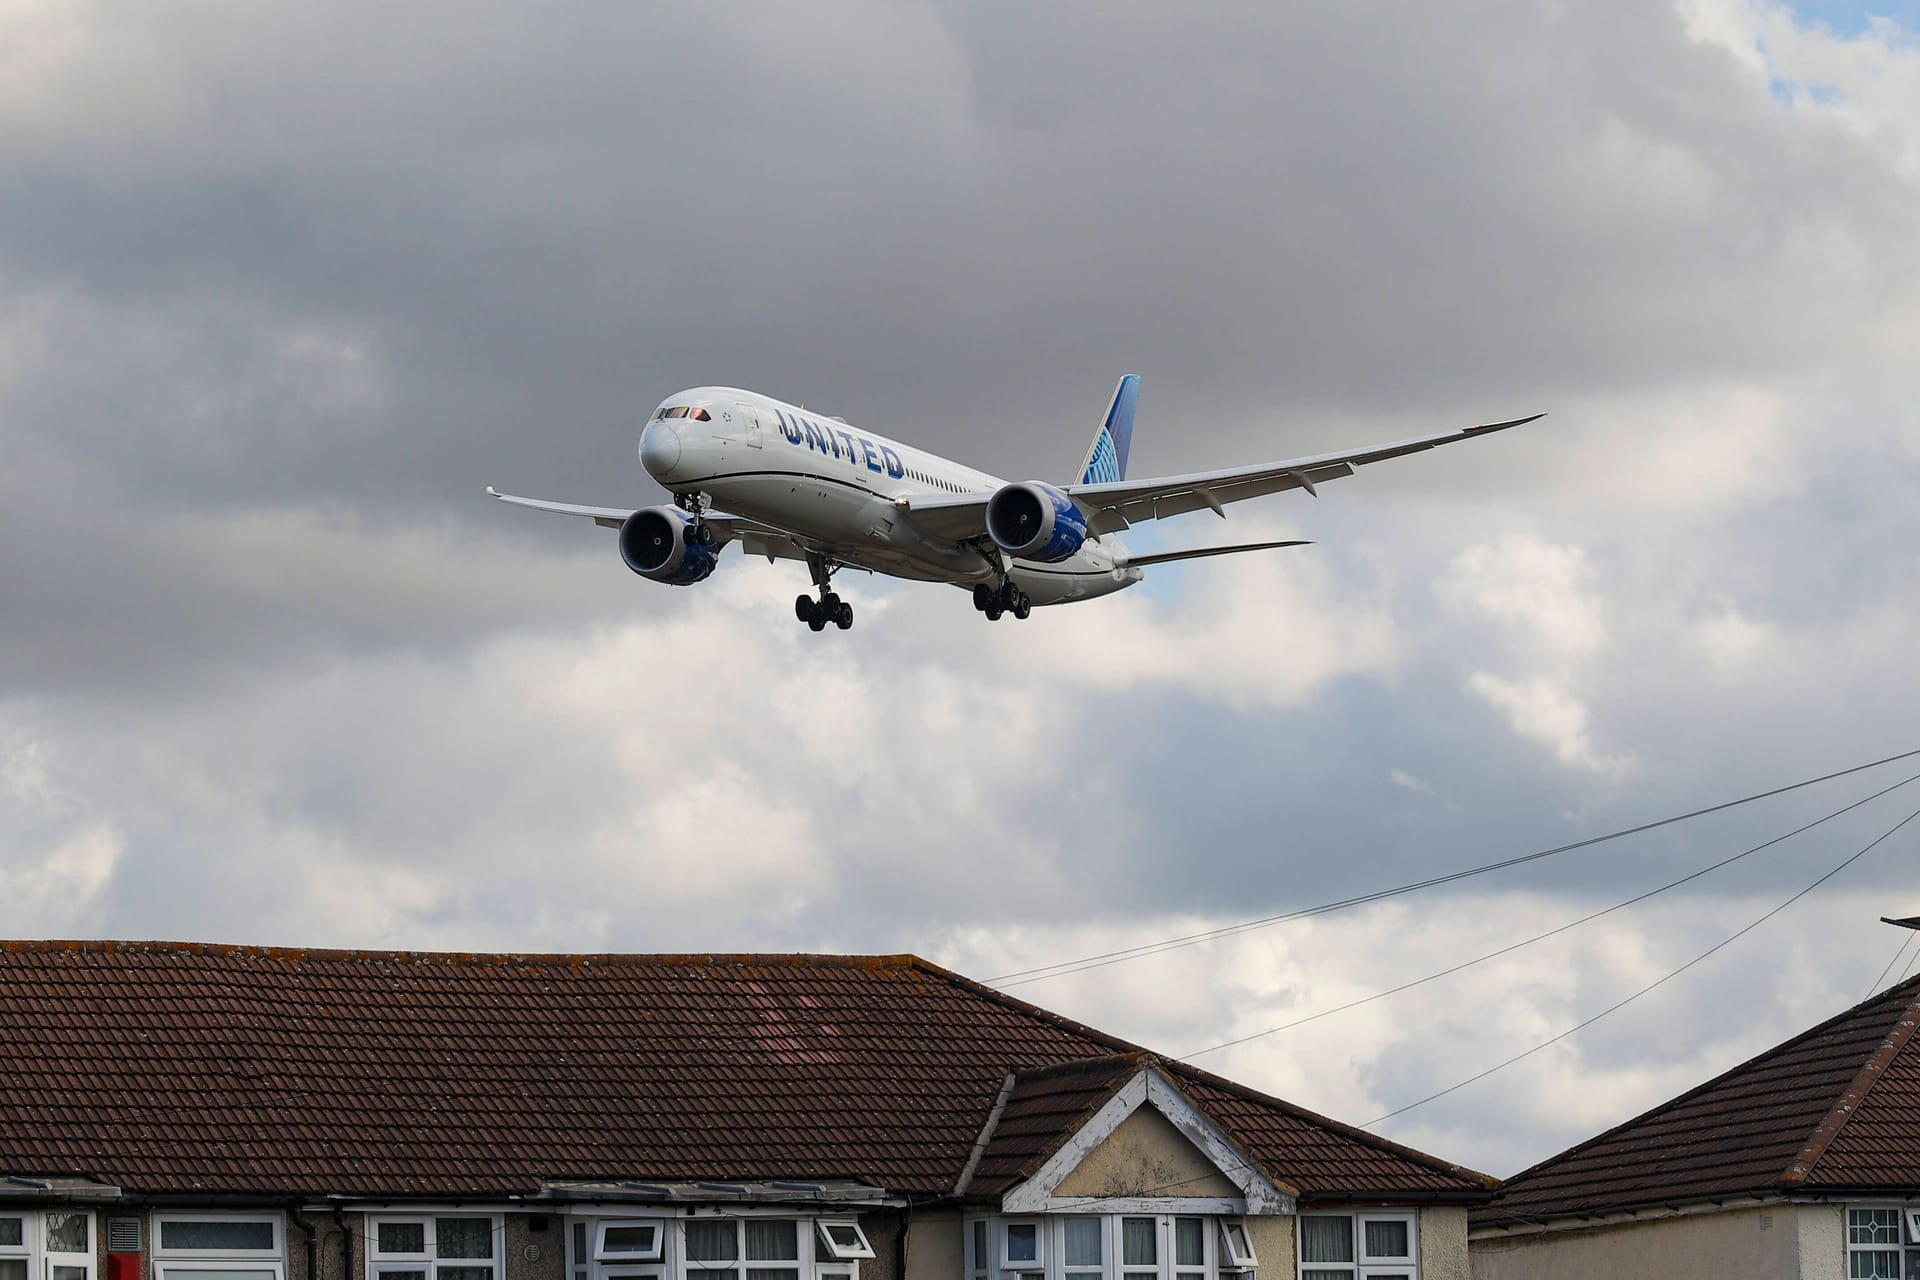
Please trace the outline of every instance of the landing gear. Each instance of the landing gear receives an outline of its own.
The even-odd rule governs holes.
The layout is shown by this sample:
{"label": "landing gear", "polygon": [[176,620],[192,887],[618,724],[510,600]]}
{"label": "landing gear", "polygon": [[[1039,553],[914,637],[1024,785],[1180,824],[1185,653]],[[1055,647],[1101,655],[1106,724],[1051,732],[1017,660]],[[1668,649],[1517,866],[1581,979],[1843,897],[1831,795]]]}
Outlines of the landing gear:
{"label": "landing gear", "polygon": [[1031,614],[1032,600],[1009,579],[996,586],[992,584],[976,584],[973,590],[974,607],[985,615],[989,621],[996,621],[1009,612],[1017,619],[1025,619]]}
{"label": "landing gear", "polygon": [[809,555],[808,562],[820,594],[819,600],[804,594],[797,596],[795,603],[796,617],[814,632],[823,631],[830,623],[841,630],[851,629],[853,621],[853,611],[850,603],[842,599],[830,589],[831,575],[838,566],[822,557]]}

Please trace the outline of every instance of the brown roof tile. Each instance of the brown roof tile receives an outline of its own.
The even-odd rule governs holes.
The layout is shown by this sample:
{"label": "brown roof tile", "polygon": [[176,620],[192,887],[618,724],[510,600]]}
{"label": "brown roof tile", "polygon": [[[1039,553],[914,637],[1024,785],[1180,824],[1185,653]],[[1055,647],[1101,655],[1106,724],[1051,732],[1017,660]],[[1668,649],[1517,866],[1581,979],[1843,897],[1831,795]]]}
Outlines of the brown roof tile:
{"label": "brown roof tile", "polygon": [[[0,1173],[91,1175],[136,1191],[443,1197],[530,1194],[548,1180],[852,1178],[920,1197],[950,1192],[1010,1071],[1028,1082],[996,1159],[1024,1160],[1074,1127],[1106,1077],[1086,1060],[1123,1063],[1136,1047],[910,957],[740,956],[528,956],[285,950],[170,943],[0,943]],[[1488,1179],[1189,1068],[1166,1064],[1190,1095],[1273,1176],[1310,1194],[1484,1194]]]}
{"label": "brown roof tile", "polygon": [[1494,1223],[1535,1217],[1594,1214],[1670,1202],[1778,1192],[1911,1187],[1920,1183],[1920,1050],[1913,1034],[1920,1015],[1919,975],[1887,990],[1690,1091],[1509,1179],[1496,1199],[1475,1213],[1476,1222]]}

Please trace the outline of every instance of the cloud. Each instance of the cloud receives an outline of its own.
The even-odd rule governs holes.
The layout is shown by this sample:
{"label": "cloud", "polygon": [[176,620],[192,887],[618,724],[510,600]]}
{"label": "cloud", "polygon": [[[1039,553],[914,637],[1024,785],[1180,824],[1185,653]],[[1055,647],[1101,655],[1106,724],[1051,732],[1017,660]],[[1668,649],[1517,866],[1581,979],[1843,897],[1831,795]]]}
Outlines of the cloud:
{"label": "cloud", "polygon": [[1469,678],[1468,687],[1504,714],[1513,730],[1523,737],[1550,750],[1561,763],[1602,774],[1621,774],[1632,766],[1631,757],[1601,755],[1594,749],[1589,732],[1588,708],[1562,688],[1541,677],[1519,684],[1482,671]]}

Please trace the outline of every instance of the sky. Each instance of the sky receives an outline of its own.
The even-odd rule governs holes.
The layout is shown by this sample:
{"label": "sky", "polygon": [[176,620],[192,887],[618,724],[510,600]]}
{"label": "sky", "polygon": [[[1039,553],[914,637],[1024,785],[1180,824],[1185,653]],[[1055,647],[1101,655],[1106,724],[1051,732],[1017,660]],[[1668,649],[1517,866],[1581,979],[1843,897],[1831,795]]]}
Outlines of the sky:
{"label": "sky", "polygon": [[[884,3],[295,5],[0,0],[0,936],[154,938],[390,950],[914,952],[981,979],[1248,921],[1588,838],[1920,748],[1912,644],[1920,619],[1920,41],[1912,8],[1687,0],[1511,6]],[[1174,1056],[1255,1035],[1195,1062],[1353,1124],[1381,1117],[1566,1031],[1752,924],[1920,807],[1918,783],[1639,905],[1405,993],[1269,1035],[1255,1034],[1458,964],[1668,883],[1920,773],[1912,760],[1507,871],[1008,990]],[[1138,547],[1300,536],[1313,547],[1169,567],[1122,595],[990,626],[957,590],[842,575],[858,626],[815,636],[792,621],[802,570],[729,556],[705,584],[668,589],[627,573],[606,530],[488,502],[483,487],[611,507],[663,500],[634,457],[646,413],[679,387],[744,385],[1014,478],[1065,479],[1123,371],[1144,377],[1130,469],[1135,476],[1298,456],[1547,410],[1541,423],[1296,492],[1143,529]],[[1732,943],[1593,1026],[1377,1131],[1504,1176],[1668,1097],[1866,996],[1903,941],[1877,917],[1919,912],[1915,822]]]}

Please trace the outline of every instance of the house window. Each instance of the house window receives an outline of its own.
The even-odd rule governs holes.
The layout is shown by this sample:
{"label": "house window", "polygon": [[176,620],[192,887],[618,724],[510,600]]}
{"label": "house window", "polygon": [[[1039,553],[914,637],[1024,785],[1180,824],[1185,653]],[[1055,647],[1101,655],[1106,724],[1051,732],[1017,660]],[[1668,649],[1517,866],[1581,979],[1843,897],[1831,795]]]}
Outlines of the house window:
{"label": "house window", "polygon": [[1097,1280],[1105,1273],[1105,1221],[1099,1216],[1075,1216],[1061,1219],[1063,1246],[1063,1271],[1067,1280]]}
{"label": "house window", "polygon": [[369,1280],[499,1280],[502,1225],[500,1217],[487,1215],[446,1215],[427,1217],[375,1217],[369,1221],[367,1273]]}
{"label": "house window", "polygon": [[685,1263],[688,1280],[800,1280],[800,1244],[799,1223],[793,1220],[759,1219],[692,1219],[684,1223]]}
{"label": "house window", "polygon": [[[1861,1280],[1900,1280],[1903,1276],[1920,1275],[1920,1247],[1905,1248],[1903,1268],[1903,1213],[1898,1207],[1857,1207],[1848,1209],[1847,1228],[1847,1276]],[[1920,1234],[1905,1243],[1920,1246]]]}
{"label": "house window", "polygon": [[816,1222],[821,1254],[824,1260],[840,1262],[875,1258],[875,1253],[857,1222],[845,1219],[839,1220],[823,1219]]}
{"label": "house window", "polygon": [[29,1280],[31,1267],[29,1251],[27,1215],[20,1213],[0,1214],[0,1280]]}
{"label": "house window", "polygon": [[49,1210],[42,1215],[42,1246],[45,1256],[45,1280],[93,1280],[95,1266],[92,1236],[92,1214],[85,1212]]}
{"label": "house window", "polygon": [[155,1216],[152,1270],[154,1280],[284,1280],[283,1225],[279,1214],[172,1214]]}
{"label": "house window", "polygon": [[1220,1239],[1219,1265],[1221,1270],[1241,1272],[1253,1270],[1258,1264],[1245,1223],[1242,1219],[1220,1219],[1219,1223]]}
{"label": "house window", "polygon": [[1385,1213],[1377,1214],[1303,1214],[1298,1218],[1300,1280],[1418,1280],[1416,1217],[1410,1213]]}

